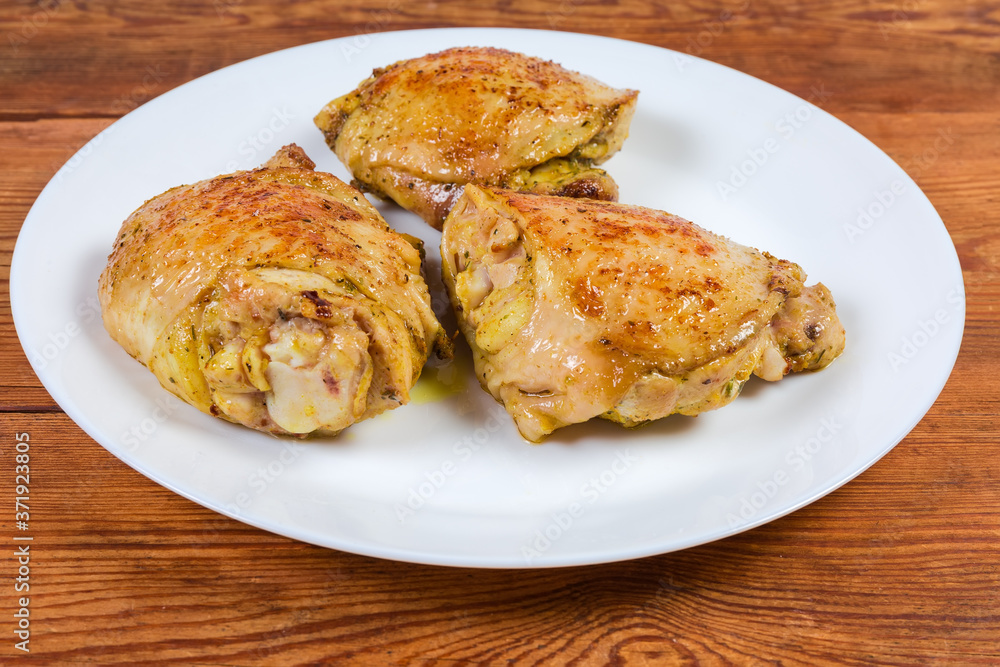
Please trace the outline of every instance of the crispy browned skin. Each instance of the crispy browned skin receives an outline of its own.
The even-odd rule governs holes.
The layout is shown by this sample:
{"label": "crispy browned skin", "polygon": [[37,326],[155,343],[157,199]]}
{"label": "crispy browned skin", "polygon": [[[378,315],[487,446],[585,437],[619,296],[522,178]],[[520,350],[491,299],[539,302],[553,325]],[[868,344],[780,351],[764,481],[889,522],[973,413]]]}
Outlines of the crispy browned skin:
{"label": "crispy browned skin", "polygon": [[818,370],[830,363],[844,349],[844,333],[828,290],[822,285],[804,286],[805,274],[799,266],[717,236],[677,216],[636,206],[517,193],[468,185],[445,222],[442,241],[443,274],[462,329],[472,349],[479,381],[510,411],[524,437],[535,442],[559,427],[600,417],[632,427],[674,413],[692,415],[726,405],[736,397],[751,373],[775,381],[791,371]]}
{"label": "crispy browned skin", "polygon": [[465,182],[548,194],[608,200],[617,200],[617,185],[604,171],[594,168],[615,153],[626,139],[638,91],[612,89],[589,77],[565,69],[554,63],[497,48],[455,48],[377,69],[356,90],[329,103],[314,119],[330,146],[355,177],[357,185],[384,198],[391,198],[438,229]]}
{"label": "crispy browned skin", "polygon": [[329,174],[313,171],[314,165],[297,146],[289,146],[259,169],[231,174],[170,190],[144,204],[123,223],[98,288],[106,330],[135,358],[149,367],[166,389],[205,412],[273,434],[329,434],[405,402],[434,343],[449,345],[431,309],[428,291],[420,272],[420,250],[390,228],[361,193]]}

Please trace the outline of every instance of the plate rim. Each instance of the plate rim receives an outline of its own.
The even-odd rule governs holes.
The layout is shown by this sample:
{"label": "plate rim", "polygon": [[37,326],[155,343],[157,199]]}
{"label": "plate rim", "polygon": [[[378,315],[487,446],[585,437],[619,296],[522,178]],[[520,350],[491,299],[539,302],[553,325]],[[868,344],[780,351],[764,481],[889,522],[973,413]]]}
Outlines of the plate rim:
{"label": "plate rim", "polygon": [[[23,332],[27,316],[25,302],[14,296],[26,289],[21,283],[26,250],[22,238],[33,216],[56,191],[63,170],[86,149],[98,134],[72,155],[50,179],[32,204],[18,233],[11,261],[9,289],[12,317],[19,342],[34,373],[61,409],[93,439],[113,456],[149,479],[197,504],[263,530],[312,544],[368,556],[413,563],[458,567],[533,569],[601,564],[652,556],[690,548],[742,533],[788,515],[831,493],[868,470],[904,439],[929,411],[947,384],[958,358],[964,337],[966,313],[966,291],[957,250],[945,224],[924,192],[895,161],[870,140],[845,122],[821,109],[816,109],[857,139],[861,139],[902,172],[935,215],[950,243],[947,249],[957,272],[961,301],[961,321],[953,347],[947,350],[947,371],[941,384],[900,431],[898,437],[883,445],[868,462],[845,477],[814,489],[780,512],[763,514],[736,529],[722,529],[688,539],[668,548],[635,548],[595,557],[599,550],[572,557],[564,556],[529,565],[507,555],[493,558],[462,555],[450,557],[381,545],[372,545],[367,550],[335,539],[321,542],[295,527],[279,526],[270,521],[232,512],[210,500],[195,497],[130,456],[124,456],[103,441],[106,436],[65,392],[65,387],[36,367]],[[643,48],[674,55],[726,70],[728,74],[747,78],[803,102],[802,98],[762,79],[718,63],[663,47],[606,36],[546,29],[449,27],[377,32],[371,35],[405,35],[409,38],[436,34],[465,32],[481,36],[478,41],[492,41],[492,36],[512,33],[557,34],[569,39],[596,40],[614,43],[621,48]],[[242,67],[249,67],[276,54],[348,41],[353,35],[302,44],[259,55],[227,66],[185,82],[130,112],[110,125],[102,133],[121,124],[135,123],[140,111],[158,100],[182,94],[186,87],[204,79]]]}

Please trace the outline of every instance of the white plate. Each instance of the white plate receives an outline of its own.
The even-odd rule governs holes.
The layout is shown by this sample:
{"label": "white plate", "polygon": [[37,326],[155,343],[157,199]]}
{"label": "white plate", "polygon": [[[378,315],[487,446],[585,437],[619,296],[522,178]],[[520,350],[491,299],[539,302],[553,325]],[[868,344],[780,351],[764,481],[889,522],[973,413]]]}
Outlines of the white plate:
{"label": "white plate", "polygon": [[[21,342],[43,384],[69,416],[113,454],[146,476],[204,506],[275,533],[345,551],[414,562],[481,567],[546,567],[605,562],[667,552],[729,536],[798,509],[852,479],[891,449],[929,410],[951,371],[964,329],[964,288],[956,252],[940,218],[913,181],[881,151],[843,123],[801,99],[734,70],[671,51],[624,41],[566,33],[495,29],[452,29],[364,35],[301,46],[240,63],[183,85],[133,111],[94,139],[61,169],[40,195],[20,231],[11,269],[11,304]],[[675,416],[634,432],[601,422],[562,429],[540,447],[519,438],[507,415],[476,385],[465,356],[457,369],[427,369],[415,402],[323,442],[276,439],[213,419],[172,398],[105,334],[96,305],[96,282],[120,223],[138,205],[170,187],[257,165],[283,144],[298,142],[323,170],[348,178],[310,120],[325,102],[352,89],[377,66],[458,45],[491,45],[549,58],[615,86],[641,89],[630,138],[606,167],[619,184],[621,201],[669,210],[722,234],[796,262],[831,289],[848,334],[847,352],[827,370],[769,384],[753,381],[733,405],[695,419]],[[380,204],[390,223],[437,246],[438,236],[408,213]]]}

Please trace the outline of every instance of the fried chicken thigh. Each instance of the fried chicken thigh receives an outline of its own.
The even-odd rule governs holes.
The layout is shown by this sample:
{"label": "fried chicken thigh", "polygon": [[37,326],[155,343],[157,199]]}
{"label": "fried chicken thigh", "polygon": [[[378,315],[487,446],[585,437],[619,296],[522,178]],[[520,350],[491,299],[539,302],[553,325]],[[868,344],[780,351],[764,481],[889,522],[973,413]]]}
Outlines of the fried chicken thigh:
{"label": "fried chicken thigh", "polygon": [[494,48],[455,48],[377,69],[356,90],[329,103],[314,119],[330,146],[354,176],[356,185],[381,197],[391,199],[439,229],[463,184],[469,183],[564,196],[617,200],[617,187],[608,174],[594,167],[611,157],[626,139],[638,91],[612,89],[589,77],[565,69],[552,62]]}
{"label": "fried chicken thigh", "polygon": [[694,415],[726,405],[736,397],[751,374],[777,381],[790,371],[821,370],[844,350],[845,336],[828,289],[821,284],[805,287],[806,275],[799,266],[717,236],[677,216],[637,206],[527,194],[468,185],[445,222],[441,249],[445,281],[463,332],[473,352],[477,376],[484,388],[506,407],[524,438],[537,442],[557,428],[599,417],[631,427],[675,413]]}
{"label": "fried chicken thigh", "polygon": [[98,286],[105,328],[126,351],[150,369],[166,389],[204,412],[272,434],[329,434],[406,402],[411,388],[435,343],[446,353],[450,345],[432,311],[428,291],[420,272],[421,255],[414,243],[391,230],[361,193],[329,174],[313,171],[314,165],[296,145],[282,149],[263,167],[174,188],[146,202],[124,222]]}

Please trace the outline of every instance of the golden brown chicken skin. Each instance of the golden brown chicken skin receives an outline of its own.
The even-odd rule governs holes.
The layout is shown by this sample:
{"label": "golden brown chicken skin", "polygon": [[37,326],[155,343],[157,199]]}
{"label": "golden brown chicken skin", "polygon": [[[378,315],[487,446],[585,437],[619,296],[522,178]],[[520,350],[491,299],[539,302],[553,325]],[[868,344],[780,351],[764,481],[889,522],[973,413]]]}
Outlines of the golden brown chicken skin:
{"label": "golden brown chicken skin", "polygon": [[298,146],[288,146],[259,169],[234,173],[170,190],[146,202],[124,222],[98,286],[105,327],[115,340],[156,375],[163,387],[204,412],[272,434],[334,434],[353,423],[406,403],[412,386],[434,345],[447,353],[449,344],[431,309],[428,291],[420,272],[421,251],[409,240],[391,230],[361,193],[331,175],[319,172]]}
{"label": "golden brown chicken skin", "polygon": [[617,200],[617,186],[608,174],[594,167],[611,157],[624,143],[636,103],[637,91],[613,89],[593,79],[550,62],[501,49],[468,47],[451,49],[379,68],[354,91],[329,103],[314,119],[330,146],[353,175],[357,186],[383,197],[391,199],[439,229],[464,184],[469,183],[564,196]]}
{"label": "golden brown chicken skin", "polygon": [[777,381],[790,371],[821,370],[843,351],[845,339],[830,293],[821,283],[807,288],[800,266],[717,236],[675,215],[636,206],[526,194],[468,185],[445,222],[441,249],[445,282],[463,332],[472,350],[479,382],[508,409],[524,438],[536,442],[557,428],[599,417],[631,427],[675,413],[693,415],[726,405],[736,397],[751,374]]}

